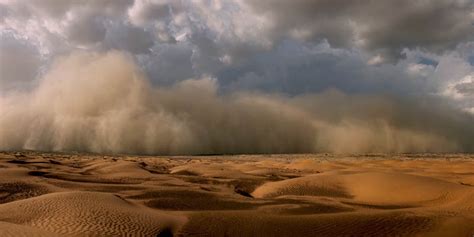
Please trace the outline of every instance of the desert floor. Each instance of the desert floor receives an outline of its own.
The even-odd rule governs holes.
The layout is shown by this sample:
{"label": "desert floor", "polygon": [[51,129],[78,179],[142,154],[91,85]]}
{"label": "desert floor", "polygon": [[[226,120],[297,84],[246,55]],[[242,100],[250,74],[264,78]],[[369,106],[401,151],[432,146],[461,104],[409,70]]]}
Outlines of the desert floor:
{"label": "desert floor", "polygon": [[247,236],[474,236],[474,155],[450,154],[397,155],[374,154],[370,155],[265,155],[169,157],[111,156],[76,154],[24,152],[2,152],[0,156],[0,236]]}

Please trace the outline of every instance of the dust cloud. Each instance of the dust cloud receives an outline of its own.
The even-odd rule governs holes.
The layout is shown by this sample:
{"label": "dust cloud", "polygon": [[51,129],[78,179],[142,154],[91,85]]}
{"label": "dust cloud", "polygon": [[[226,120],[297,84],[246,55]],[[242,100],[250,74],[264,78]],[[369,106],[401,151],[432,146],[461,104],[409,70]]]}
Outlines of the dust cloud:
{"label": "dust cloud", "polygon": [[380,95],[349,95],[336,91],[294,96],[241,91],[228,94],[219,94],[217,80],[210,77],[186,80],[169,87],[153,87],[129,55],[116,51],[111,51],[106,53],[93,53],[77,52],[65,57],[58,58],[41,80],[37,88],[28,92],[11,93],[0,96],[0,150],[16,150],[27,149],[49,151],[75,151],[107,153],[162,154],[213,154],[334,152],[339,153],[370,152],[474,152],[474,120],[472,116],[443,105],[431,99],[403,99]]}

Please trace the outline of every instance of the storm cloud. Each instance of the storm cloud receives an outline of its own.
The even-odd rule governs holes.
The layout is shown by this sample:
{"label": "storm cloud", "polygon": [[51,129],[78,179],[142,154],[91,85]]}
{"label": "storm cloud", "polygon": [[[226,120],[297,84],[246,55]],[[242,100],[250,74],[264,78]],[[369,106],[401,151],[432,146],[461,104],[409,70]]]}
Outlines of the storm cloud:
{"label": "storm cloud", "polygon": [[390,0],[383,0],[379,1],[365,0],[346,1],[342,0],[298,0],[294,1],[276,0],[245,0],[258,14],[262,14],[268,17],[271,25],[269,32],[273,37],[284,37],[288,35],[306,40],[316,40],[327,39],[331,45],[338,47],[350,47],[359,46],[381,54],[390,58],[400,58],[404,48],[425,50],[439,52],[456,47],[461,42],[472,41],[474,36],[473,26],[474,20],[473,10],[474,2],[462,0],[443,0],[427,1],[419,0],[415,1],[409,0],[394,1]]}

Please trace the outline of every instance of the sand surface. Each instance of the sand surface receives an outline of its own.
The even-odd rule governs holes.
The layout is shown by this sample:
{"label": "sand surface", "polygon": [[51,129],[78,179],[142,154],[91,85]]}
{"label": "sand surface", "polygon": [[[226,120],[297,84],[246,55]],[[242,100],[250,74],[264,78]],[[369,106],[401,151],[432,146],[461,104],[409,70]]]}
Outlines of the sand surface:
{"label": "sand surface", "polygon": [[0,236],[293,236],[474,236],[474,155],[450,154],[399,155],[266,155],[169,157],[110,156],[75,154],[26,152],[2,152],[0,156]]}

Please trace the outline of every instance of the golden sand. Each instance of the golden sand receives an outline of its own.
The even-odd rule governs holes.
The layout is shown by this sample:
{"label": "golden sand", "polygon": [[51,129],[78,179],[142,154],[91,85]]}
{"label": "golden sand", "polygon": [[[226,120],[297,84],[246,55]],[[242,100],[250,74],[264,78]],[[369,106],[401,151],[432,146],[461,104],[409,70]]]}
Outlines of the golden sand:
{"label": "golden sand", "polygon": [[474,155],[450,154],[397,155],[266,155],[167,157],[103,156],[96,155],[26,152],[2,152],[0,156],[0,236],[256,236],[472,236],[474,232]]}

